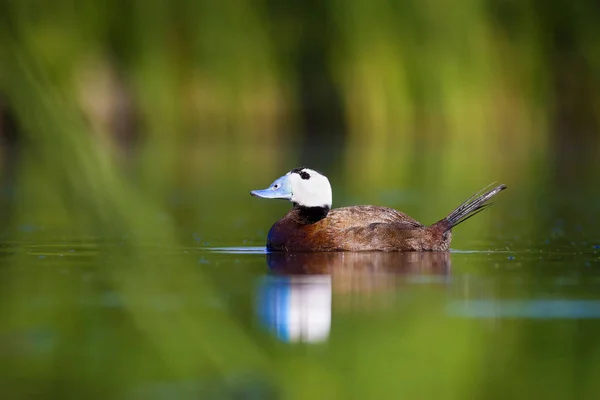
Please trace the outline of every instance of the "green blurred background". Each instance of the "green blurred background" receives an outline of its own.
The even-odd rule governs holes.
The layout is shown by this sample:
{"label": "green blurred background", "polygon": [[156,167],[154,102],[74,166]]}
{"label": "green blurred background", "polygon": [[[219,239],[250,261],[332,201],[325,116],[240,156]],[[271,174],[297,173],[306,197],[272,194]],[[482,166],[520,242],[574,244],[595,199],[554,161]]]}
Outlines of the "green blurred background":
{"label": "green blurred background", "polygon": [[[600,371],[592,326],[558,324],[549,328],[530,322],[504,324],[503,335],[438,315],[443,301],[439,288],[414,289],[415,304],[406,310],[398,294],[382,314],[341,311],[338,334],[328,348],[290,347],[263,333],[253,322],[253,281],[268,270],[263,254],[216,255],[208,251],[215,247],[263,246],[268,228],[290,206],[250,198],[248,191],[263,187],[292,168],[303,165],[326,172],[334,188],[334,205],[377,204],[401,209],[425,223],[435,222],[475,191],[495,180],[508,184],[497,206],[457,229],[452,248],[472,251],[506,251],[499,256],[453,255],[462,298],[472,294],[462,277],[481,274],[497,283],[492,296],[563,293],[550,283],[572,273],[597,282],[579,267],[598,267],[600,139],[600,7],[596,1],[487,0],[425,1],[360,0],[294,1],[70,1],[0,0],[0,97],[2,265],[0,272],[3,397],[119,397],[162,398],[187,396],[164,387],[131,392],[141,382],[195,382],[207,397],[235,397],[239,392],[258,397],[365,397],[486,398],[542,394],[547,397],[592,398],[599,388],[593,373]],[[547,284],[506,287],[504,264],[526,254],[518,278]],[[572,295],[593,299],[595,286],[577,287]],[[186,305],[159,312],[148,305],[155,301]],[[568,351],[552,353],[560,343],[571,343]],[[431,332],[449,332],[435,341]],[[405,332],[401,342],[393,332]]]}

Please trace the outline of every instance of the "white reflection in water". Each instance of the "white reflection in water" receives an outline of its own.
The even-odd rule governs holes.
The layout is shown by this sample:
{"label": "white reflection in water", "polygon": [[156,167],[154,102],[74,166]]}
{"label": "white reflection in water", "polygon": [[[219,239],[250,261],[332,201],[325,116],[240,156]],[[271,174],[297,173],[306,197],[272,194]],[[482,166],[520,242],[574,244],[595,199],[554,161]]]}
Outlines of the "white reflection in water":
{"label": "white reflection in water", "polygon": [[448,253],[402,253],[364,252],[361,253],[267,253],[267,264],[272,273],[261,279],[257,294],[257,312],[262,324],[272,331],[281,340],[288,342],[322,342],[328,339],[332,321],[332,294],[341,295],[337,307],[368,307],[377,303],[376,297],[384,302],[391,298],[382,294],[393,293],[400,283],[411,284],[415,282],[424,283],[449,283],[450,259]]}
{"label": "white reflection in water", "polygon": [[257,310],[263,324],[269,328],[282,340],[288,342],[307,342],[312,343],[325,341],[330,335],[331,319],[332,278],[328,275],[307,275],[303,276],[265,276],[262,281],[257,301]]}

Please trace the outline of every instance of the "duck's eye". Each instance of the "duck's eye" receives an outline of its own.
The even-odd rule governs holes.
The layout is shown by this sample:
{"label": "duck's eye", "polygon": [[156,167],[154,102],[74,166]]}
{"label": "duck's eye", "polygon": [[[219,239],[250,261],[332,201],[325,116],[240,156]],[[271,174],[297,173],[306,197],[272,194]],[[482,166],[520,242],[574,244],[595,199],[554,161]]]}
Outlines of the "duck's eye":
{"label": "duck's eye", "polygon": [[309,173],[305,171],[301,171],[300,173],[300,177],[304,180],[306,180],[310,179],[310,175]]}
{"label": "duck's eye", "polygon": [[279,184],[275,184],[274,186],[273,184],[273,189],[277,189],[279,186]]}

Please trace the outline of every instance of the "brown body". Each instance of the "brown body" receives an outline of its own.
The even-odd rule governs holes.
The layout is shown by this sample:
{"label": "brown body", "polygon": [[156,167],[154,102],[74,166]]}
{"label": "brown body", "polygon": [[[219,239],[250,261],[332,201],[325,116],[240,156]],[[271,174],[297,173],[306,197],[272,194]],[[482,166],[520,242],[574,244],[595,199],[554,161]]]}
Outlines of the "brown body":
{"label": "brown body", "polygon": [[310,252],[327,251],[448,251],[451,240],[451,234],[450,225],[445,219],[431,226],[425,226],[412,218],[400,212],[390,208],[373,206],[355,206],[332,209],[324,218],[312,223],[307,223],[301,207],[294,207],[281,219],[274,224],[268,234],[267,249],[274,251]]}

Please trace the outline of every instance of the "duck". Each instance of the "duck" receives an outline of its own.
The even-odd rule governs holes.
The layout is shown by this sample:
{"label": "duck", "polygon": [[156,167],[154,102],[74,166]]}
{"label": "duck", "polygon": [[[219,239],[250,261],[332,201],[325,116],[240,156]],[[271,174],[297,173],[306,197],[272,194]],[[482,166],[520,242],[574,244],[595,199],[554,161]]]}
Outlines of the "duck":
{"label": "duck", "polygon": [[289,200],[292,204],[291,210],[274,224],[268,232],[266,247],[268,252],[305,252],[410,251],[417,252],[436,251],[440,252],[449,251],[453,228],[492,205],[490,200],[508,187],[503,184],[491,184],[467,199],[444,218],[431,225],[424,225],[413,218],[397,210],[383,206],[363,205],[332,208],[332,189],[328,178],[321,172],[305,167],[298,167],[278,178],[266,189],[252,190],[250,195],[261,198]]}

